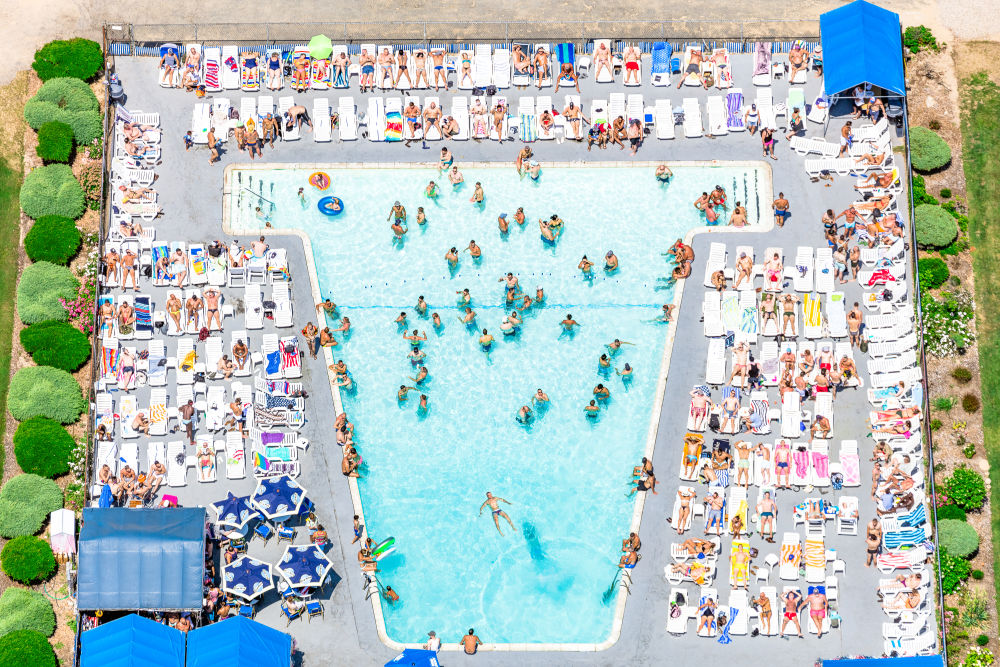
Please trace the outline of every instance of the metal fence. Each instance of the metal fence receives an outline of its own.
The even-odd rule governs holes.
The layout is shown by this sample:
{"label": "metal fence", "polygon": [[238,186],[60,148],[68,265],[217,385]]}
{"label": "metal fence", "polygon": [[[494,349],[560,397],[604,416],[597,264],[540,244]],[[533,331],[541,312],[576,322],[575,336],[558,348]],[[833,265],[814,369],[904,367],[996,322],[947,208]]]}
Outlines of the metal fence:
{"label": "metal fence", "polygon": [[819,21],[814,19],[664,20],[645,19],[614,21],[535,21],[529,22],[485,21],[370,22],[235,23],[159,24],[105,23],[105,41],[110,44],[127,44],[131,46],[150,46],[168,42],[190,42],[211,45],[230,44],[241,45],[305,43],[314,35],[325,34],[336,43],[351,44],[369,43],[424,44],[451,42],[471,43],[550,42],[574,42],[583,45],[596,37],[606,37],[625,41],[724,40],[737,41],[811,39],[819,39]]}

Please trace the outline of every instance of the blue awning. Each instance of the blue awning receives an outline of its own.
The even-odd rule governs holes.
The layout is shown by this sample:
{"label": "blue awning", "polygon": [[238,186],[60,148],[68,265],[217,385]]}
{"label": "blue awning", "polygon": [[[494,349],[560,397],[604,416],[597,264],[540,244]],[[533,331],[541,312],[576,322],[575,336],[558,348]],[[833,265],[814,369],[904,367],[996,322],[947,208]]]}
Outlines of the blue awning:
{"label": "blue awning", "polygon": [[185,667],[185,638],[183,632],[132,613],[123,617],[84,632],[80,636],[81,648],[80,667]]}
{"label": "blue awning", "polygon": [[292,638],[287,634],[243,617],[238,616],[188,632],[188,646],[187,667],[290,667]]}
{"label": "blue awning", "polygon": [[889,658],[849,659],[831,660],[823,660],[823,667],[944,667],[942,656],[938,655],[924,656]]}
{"label": "blue awning", "polygon": [[868,83],[900,95],[905,95],[900,21],[897,14],[861,0],[856,1],[820,15],[820,27],[823,56],[824,87],[827,94],[834,95]]}
{"label": "blue awning", "polygon": [[205,541],[205,508],[187,508],[139,509],[117,508],[84,508],[79,545],[79,561],[77,585],[78,608],[82,610],[155,610],[198,611],[202,609]]}

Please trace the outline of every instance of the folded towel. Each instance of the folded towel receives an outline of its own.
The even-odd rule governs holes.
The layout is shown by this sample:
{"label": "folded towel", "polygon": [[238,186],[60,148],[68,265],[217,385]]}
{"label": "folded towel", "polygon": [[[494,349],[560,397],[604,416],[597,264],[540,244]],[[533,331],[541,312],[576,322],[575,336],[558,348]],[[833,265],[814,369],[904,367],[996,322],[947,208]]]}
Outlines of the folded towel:
{"label": "folded towel", "polygon": [[238,71],[238,65],[235,59],[230,56],[224,61],[225,65],[229,67],[230,70],[234,72]]}
{"label": "folded towel", "polygon": [[281,368],[281,356],[279,351],[274,351],[266,354],[266,374],[275,374],[279,372]]}

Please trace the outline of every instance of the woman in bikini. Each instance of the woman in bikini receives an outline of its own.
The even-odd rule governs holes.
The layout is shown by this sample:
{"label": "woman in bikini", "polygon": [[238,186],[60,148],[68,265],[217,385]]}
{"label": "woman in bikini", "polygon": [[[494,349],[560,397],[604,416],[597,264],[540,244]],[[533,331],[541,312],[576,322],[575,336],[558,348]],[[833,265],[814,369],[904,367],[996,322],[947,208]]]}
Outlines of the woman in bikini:
{"label": "woman in bikini", "polygon": [[184,329],[181,322],[182,303],[175,292],[171,292],[168,297],[165,305],[168,313],[173,320],[175,324],[177,332],[183,332]]}
{"label": "woman in bikini", "polygon": [[468,78],[469,85],[473,87],[474,83],[471,74],[471,60],[468,52],[464,51],[461,54],[461,76],[459,84],[459,88]]}
{"label": "woman in bikini", "polygon": [[309,64],[307,56],[302,52],[294,61],[295,70],[293,74],[293,82],[295,87],[298,92],[303,92],[308,88],[309,82]]}

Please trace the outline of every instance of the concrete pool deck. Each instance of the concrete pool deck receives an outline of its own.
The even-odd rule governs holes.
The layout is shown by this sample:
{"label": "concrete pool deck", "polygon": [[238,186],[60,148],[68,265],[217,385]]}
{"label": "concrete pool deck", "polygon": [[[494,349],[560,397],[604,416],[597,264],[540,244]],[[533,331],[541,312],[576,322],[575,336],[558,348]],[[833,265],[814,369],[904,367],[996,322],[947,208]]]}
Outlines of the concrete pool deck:
{"label": "concrete pool deck", "polygon": [[[653,411],[657,425],[653,463],[661,473],[659,494],[648,497],[640,509],[644,560],[633,572],[632,594],[624,608],[619,639],[604,651],[551,653],[567,646],[504,645],[471,659],[452,651],[441,654],[445,664],[526,665],[655,665],[669,659],[682,662],[767,660],[778,665],[802,665],[846,654],[881,654],[882,638],[875,630],[885,619],[874,594],[878,572],[864,569],[864,539],[827,534],[827,545],[847,561],[847,575],[840,578],[840,611],[844,625],[821,640],[736,637],[729,646],[694,636],[692,623],[686,636],[670,636],[665,630],[669,589],[661,568],[670,561],[669,545],[677,538],[663,519],[670,513],[679,481],[675,474],[691,385],[703,383],[706,340],[701,334],[699,269],[696,265],[691,284],[680,291],[669,353],[692,363],[674,364],[664,385],[662,405]],[[307,489],[332,537],[330,553],[338,579],[323,595],[328,618],[290,627],[306,665],[378,665],[389,661],[397,652],[380,641],[371,604],[364,599],[361,574],[355,563],[351,526],[357,495],[339,475],[338,452],[323,443],[332,429],[334,406],[326,374],[307,358],[302,379],[310,391],[304,435],[313,443],[303,455],[302,485]],[[130,110],[160,111],[164,137],[163,156],[155,185],[164,214],[155,222],[158,240],[210,241],[222,236],[223,180],[221,165],[209,166],[206,148],[185,152],[180,138],[190,123],[193,96],[157,87],[153,59],[117,58],[117,70],[124,83]],[[698,234],[691,241],[699,258],[705,258],[710,241],[753,246],[759,257],[766,247],[782,245],[788,254],[795,246],[824,244],[820,216],[828,207],[840,211],[856,198],[850,178],[838,178],[831,184],[811,184],[802,167],[802,158],[790,152],[780,135],[773,165],[773,191],[783,191],[791,203],[792,217],[781,231]],[[393,162],[426,162],[436,159],[437,141],[405,150],[402,144],[378,144],[366,141],[316,144],[306,132],[299,142],[282,144],[264,154],[268,163]],[[760,161],[760,139],[743,134],[714,138],[659,140],[647,138],[636,159],[644,161]],[[863,440],[868,403],[863,391],[848,391],[839,396],[832,444],[844,439]],[[532,147],[544,167],[558,161],[629,162],[628,154],[613,149],[587,152],[581,145],[570,143],[538,142]],[[676,106],[682,97],[706,98],[700,89],[602,87],[587,78],[580,85],[586,111],[590,99],[612,92],[642,92],[648,101],[665,96]],[[512,161],[521,143],[500,147],[494,142],[450,142],[458,163]],[[252,488],[253,478],[207,485],[193,484],[178,490],[182,505],[205,505],[224,496],[226,489],[245,494]],[[297,324],[311,313],[313,289],[304,279],[292,282]],[[279,242],[289,249],[291,267],[307,265],[312,255],[302,243],[286,236]],[[284,630],[274,599],[267,599],[256,619]],[[749,83],[751,59],[734,56],[734,81]],[[245,158],[230,144],[223,156],[222,167]],[[309,107],[311,97],[323,96],[335,101],[341,90],[298,95]],[[804,499],[806,492],[782,494],[781,508]],[[253,554],[275,560],[280,551],[273,543]],[[844,286],[848,301],[855,301],[861,292],[856,282]],[[792,530],[790,511],[779,518],[776,531]],[[775,83],[775,99],[783,99],[788,84],[783,81]],[[810,76],[805,99],[816,96],[816,79]],[[862,498],[862,522],[872,514],[871,503]],[[862,480],[871,470],[866,456],[862,456]],[[752,543],[766,553],[776,550],[753,538]],[[814,137],[822,127],[810,122],[806,134]],[[365,98],[354,89],[349,92],[361,107]],[[226,91],[234,105],[244,93]],[[144,290],[162,300],[164,288]],[[508,99],[537,91],[508,91]],[[841,120],[830,126],[830,137],[840,130]],[[753,86],[743,85],[744,95],[752,98]],[[866,496],[864,487],[844,493]],[[450,107],[450,94],[441,94],[445,108]],[[450,650],[458,637],[444,637]],[[725,602],[725,581],[717,584]],[[226,330],[240,327],[228,321]]]}

